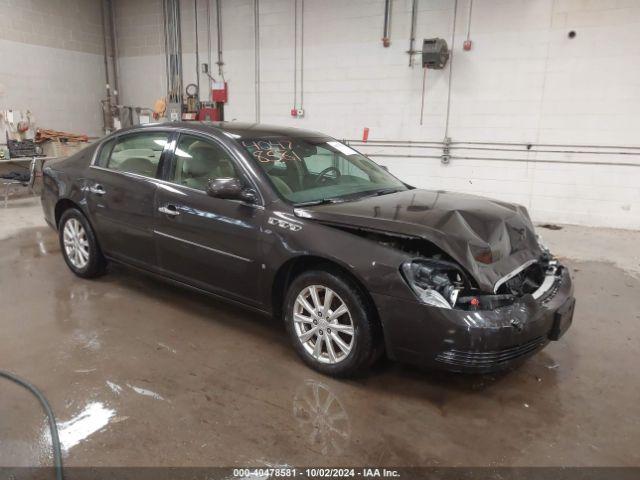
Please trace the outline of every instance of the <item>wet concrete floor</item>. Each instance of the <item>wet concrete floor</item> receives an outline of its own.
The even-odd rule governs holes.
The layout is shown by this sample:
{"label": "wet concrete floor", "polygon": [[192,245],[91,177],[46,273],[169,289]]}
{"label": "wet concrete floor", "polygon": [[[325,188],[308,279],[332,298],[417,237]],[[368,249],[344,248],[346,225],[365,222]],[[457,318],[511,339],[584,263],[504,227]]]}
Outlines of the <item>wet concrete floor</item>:
{"label": "wet concrete floor", "polygon": [[[39,386],[49,398],[58,419],[67,466],[263,466],[267,465],[438,466],[609,466],[640,465],[640,375],[637,365],[640,354],[640,281],[605,262],[568,262],[574,270],[578,303],[572,330],[515,371],[498,376],[465,376],[425,372],[385,360],[364,379],[336,381],[309,370],[297,358],[278,322],[118,267],[99,280],[87,281],[73,276],[62,260],[55,233],[46,227],[28,228],[0,243],[0,369],[11,370]],[[0,465],[44,465],[51,461],[46,421],[36,401],[25,391],[0,378]]]}

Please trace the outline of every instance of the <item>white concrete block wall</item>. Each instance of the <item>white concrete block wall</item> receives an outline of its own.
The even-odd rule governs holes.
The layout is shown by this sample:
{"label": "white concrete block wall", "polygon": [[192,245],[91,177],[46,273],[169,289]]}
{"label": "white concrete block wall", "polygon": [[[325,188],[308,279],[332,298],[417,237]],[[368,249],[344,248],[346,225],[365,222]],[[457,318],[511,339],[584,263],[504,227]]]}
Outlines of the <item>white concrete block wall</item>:
{"label": "white concrete block wall", "polygon": [[41,127],[99,136],[102,128],[102,115],[99,101],[104,95],[104,73],[100,2],[81,0],[0,0],[0,109],[31,110],[36,124]]}
{"label": "white concrete block wall", "polygon": [[102,56],[88,53],[8,41],[0,39],[0,80],[6,93],[0,99],[0,109],[30,110],[37,127],[66,131],[94,136],[101,136],[102,118],[100,100],[104,95],[104,65]]}
{"label": "white concrete block wall", "polygon": [[[362,151],[398,155],[375,159],[415,186],[463,191],[526,204],[535,220],[640,229],[640,167],[617,165],[621,163],[640,163],[640,155],[620,155],[616,149],[560,147],[565,153],[527,151],[523,144],[542,144],[606,146],[640,146],[637,136],[640,107],[640,2],[631,0],[474,0],[471,22],[472,51],[461,50],[467,29],[469,0],[458,0],[452,63],[444,71],[427,71],[424,116],[420,125],[421,92],[423,72],[419,64],[409,69],[407,53],[412,0],[393,0],[390,48],[382,48],[383,0],[305,0],[304,29],[304,119],[293,119],[289,112],[293,106],[294,0],[260,0],[261,121],[324,131],[339,138],[360,138],[363,127],[370,127],[370,140],[441,141],[445,135],[449,70],[452,66],[450,119],[448,133],[454,142],[521,142],[514,152],[455,149],[454,156],[499,158],[503,161],[454,159],[446,166],[437,158],[405,158],[401,154],[441,154],[440,150],[367,147]],[[255,117],[255,69],[253,0],[223,0],[223,43],[226,78],[231,92],[226,118],[252,121]],[[162,83],[152,77],[164,75],[163,49],[140,45],[158,38],[154,32],[153,39],[130,37],[130,52],[121,59],[123,91],[130,103],[148,103],[153,95],[163,95]],[[443,37],[451,46],[454,0],[420,0],[415,47],[420,48],[423,37]],[[182,0],[185,83],[195,79],[193,1]],[[201,62],[207,55],[206,0],[198,0]],[[161,30],[161,0],[145,0],[137,15],[149,15]],[[210,0],[212,13],[212,41],[215,61],[215,2]],[[568,39],[568,30],[576,30],[576,38]],[[572,149],[597,153],[569,153]]]}

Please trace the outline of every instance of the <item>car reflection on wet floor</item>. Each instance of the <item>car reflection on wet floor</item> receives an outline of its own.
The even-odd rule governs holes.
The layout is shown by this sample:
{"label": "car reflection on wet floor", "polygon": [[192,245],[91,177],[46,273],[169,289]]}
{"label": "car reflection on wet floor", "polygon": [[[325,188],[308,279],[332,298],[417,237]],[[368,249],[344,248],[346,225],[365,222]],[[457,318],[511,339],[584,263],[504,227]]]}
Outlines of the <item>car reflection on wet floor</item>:
{"label": "car reflection on wet floor", "polygon": [[351,435],[351,426],[347,412],[337,396],[331,390],[327,385],[315,380],[307,380],[296,392],[293,401],[293,415],[297,421],[299,429],[311,449],[325,455],[329,454],[335,455],[347,450]]}

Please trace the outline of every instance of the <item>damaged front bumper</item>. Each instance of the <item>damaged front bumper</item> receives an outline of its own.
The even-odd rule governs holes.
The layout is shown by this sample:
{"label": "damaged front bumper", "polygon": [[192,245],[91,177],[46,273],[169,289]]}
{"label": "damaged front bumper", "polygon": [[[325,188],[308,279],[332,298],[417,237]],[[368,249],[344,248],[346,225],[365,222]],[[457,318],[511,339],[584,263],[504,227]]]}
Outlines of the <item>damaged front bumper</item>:
{"label": "damaged front bumper", "polygon": [[472,373],[483,373],[505,369],[520,362],[541,349],[551,340],[557,340],[571,324],[575,302],[569,270],[565,267],[560,267],[555,275],[547,280],[536,294],[524,295],[511,305],[489,310],[468,310],[439,308],[382,294],[372,294],[382,321],[388,355],[397,360],[433,368]]}

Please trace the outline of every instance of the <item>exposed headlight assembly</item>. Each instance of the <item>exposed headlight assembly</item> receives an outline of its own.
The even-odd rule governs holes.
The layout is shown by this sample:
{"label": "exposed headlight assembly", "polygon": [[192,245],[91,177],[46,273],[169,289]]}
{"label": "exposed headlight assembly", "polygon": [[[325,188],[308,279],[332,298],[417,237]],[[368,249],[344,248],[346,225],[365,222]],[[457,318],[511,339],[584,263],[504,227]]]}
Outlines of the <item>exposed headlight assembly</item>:
{"label": "exposed headlight assembly", "polygon": [[402,272],[408,284],[422,303],[433,306],[450,309],[455,306],[458,295],[464,286],[465,278],[464,274],[455,263],[440,260],[416,259],[404,263],[401,267]]}
{"label": "exposed headlight assembly", "polygon": [[537,234],[536,237],[537,242],[540,248],[543,252],[544,253],[548,255],[551,255],[550,251],[543,239],[541,235]]}

